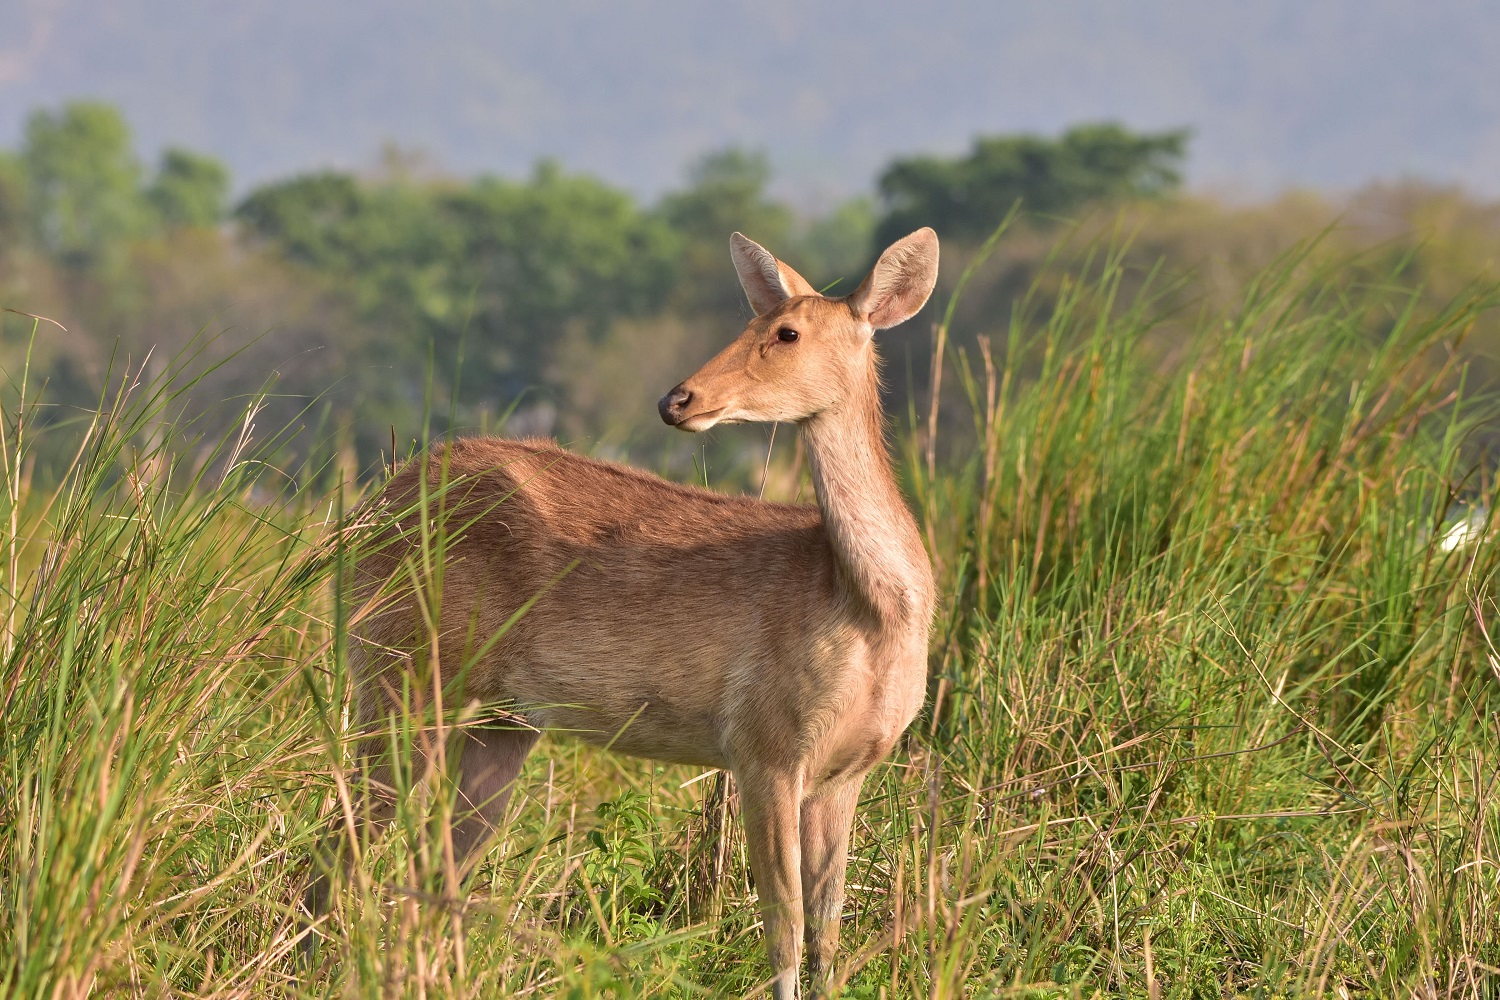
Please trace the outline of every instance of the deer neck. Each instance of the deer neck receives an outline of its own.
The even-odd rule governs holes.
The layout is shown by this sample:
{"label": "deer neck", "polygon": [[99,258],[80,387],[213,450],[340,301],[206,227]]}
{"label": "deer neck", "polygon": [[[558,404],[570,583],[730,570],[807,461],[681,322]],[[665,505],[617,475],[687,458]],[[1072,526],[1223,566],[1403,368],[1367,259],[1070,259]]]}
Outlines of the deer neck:
{"label": "deer neck", "polygon": [[809,460],[817,501],[845,585],[875,614],[883,627],[926,629],[930,624],[934,601],[931,569],[917,526],[899,490],[886,447],[876,375],[872,364],[867,385],[854,397],[803,422],[802,433]]}

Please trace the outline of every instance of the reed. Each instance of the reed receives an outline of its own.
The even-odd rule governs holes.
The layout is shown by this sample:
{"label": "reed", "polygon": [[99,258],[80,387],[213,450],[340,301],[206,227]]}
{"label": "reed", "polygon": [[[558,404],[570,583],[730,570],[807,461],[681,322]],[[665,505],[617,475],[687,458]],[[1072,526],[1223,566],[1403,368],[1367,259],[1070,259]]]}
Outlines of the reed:
{"label": "reed", "polygon": [[[1493,289],[1473,288],[1433,311],[1399,281],[1351,288],[1341,264],[1294,251],[1252,284],[1240,303],[1163,351],[1152,288],[1125,297],[1125,256],[1108,248],[1016,309],[1003,340],[944,348],[945,413],[966,408],[969,423],[899,432],[906,482],[941,571],[942,610],[933,641],[930,700],[893,759],[871,775],[855,832],[840,979],[842,996],[1500,996],[1500,671],[1493,540],[1444,548],[1441,530],[1456,501],[1489,510],[1490,469],[1469,443],[1495,409],[1467,395],[1451,347],[1497,300]],[[173,417],[194,385],[186,364],[153,379],[128,373],[94,411],[70,421],[44,416],[35,373],[14,372],[4,418],[0,710],[0,995],[714,996],[753,993],[763,975],[753,894],[727,788],[717,778],[568,744],[531,758],[501,848],[466,882],[455,882],[442,850],[452,799],[414,773],[397,819],[312,933],[299,911],[317,840],[341,816],[353,782],[340,580],[362,537],[354,492],[327,468],[276,469],[276,436],[257,433],[252,398],[235,434],[207,442]],[[399,747],[420,737],[417,723],[389,734]],[[322,940],[311,964],[300,958],[306,933]]]}

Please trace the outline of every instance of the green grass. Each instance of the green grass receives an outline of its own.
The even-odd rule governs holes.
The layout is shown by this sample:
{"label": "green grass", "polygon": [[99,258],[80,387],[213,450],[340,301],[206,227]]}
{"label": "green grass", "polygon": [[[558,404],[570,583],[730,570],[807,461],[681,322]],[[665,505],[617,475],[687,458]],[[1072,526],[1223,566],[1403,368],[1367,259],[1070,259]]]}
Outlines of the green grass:
{"label": "green grass", "polygon": [[[928,704],[894,756],[868,778],[852,850],[841,972],[844,996],[1500,996],[1500,662],[1494,650],[1496,546],[1488,540],[1448,553],[1435,542],[1453,499],[1487,500],[1491,473],[1472,442],[1494,410],[1464,397],[1454,347],[1495,296],[1481,288],[1430,315],[1399,287],[1349,288],[1340,271],[1295,254],[1260,279],[1230,316],[1204,316],[1189,342],[1162,343],[1149,295],[1120,302],[1121,265],[1105,254],[1063,283],[1056,299],[1019,306],[1002,356],[946,350],[946,431],[932,446],[918,429],[897,436],[944,587]],[[353,782],[338,580],[360,533],[323,477],[270,470],[271,447],[198,441],[168,418],[192,382],[123,383],[85,422],[40,424],[34,403],[10,393],[5,425],[3,646],[0,650],[0,995],[719,996],[752,993],[765,975],[753,894],[726,784],[689,769],[615,757],[549,738],[531,759],[504,844],[462,885],[444,859],[450,799],[420,783],[335,903],[312,965],[299,964],[299,904],[317,840],[340,815]],[[27,459],[42,433],[80,445],[73,459],[39,472]]]}

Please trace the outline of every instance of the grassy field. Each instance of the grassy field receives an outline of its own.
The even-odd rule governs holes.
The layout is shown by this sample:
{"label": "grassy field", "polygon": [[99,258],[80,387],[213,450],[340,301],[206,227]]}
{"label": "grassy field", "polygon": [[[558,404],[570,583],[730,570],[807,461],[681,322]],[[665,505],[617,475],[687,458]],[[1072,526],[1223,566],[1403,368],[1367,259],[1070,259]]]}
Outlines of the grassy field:
{"label": "grassy field", "polygon": [[[1500,622],[1493,541],[1445,547],[1445,518],[1490,500],[1492,471],[1476,443],[1494,409],[1465,397],[1456,344],[1495,296],[1477,288],[1434,313],[1399,286],[1350,288],[1341,271],[1293,254],[1251,286],[1234,311],[1201,317],[1191,338],[1163,339],[1150,295],[1121,302],[1118,260],[1103,253],[1045,301],[1022,302],[998,351],[942,349],[945,407],[972,416],[930,440],[924,415],[906,414],[895,437],[943,586],[927,706],[891,760],[871,773],[856,826],[840,973],[843,997],[1500,996]],[[373,845],[323,925],[315,961],[301,964],[299,905],[313,847],[360,778],[351,766],[340,579],[359,538],[330,472],[284,476],[264,460],[276,450],[247,409],[243,434],[207,443],[170,418],[189,383],[123,381],[96,413],[65,421],[34,405],[37,374],[14,372],[5,412],[0,697],[0,996],[688,996],[752,994],[767,974],[730,784],[685,768],[615,757],[549,738],[531,759],[504,844],[462,884],[443,850],[451,800],[419,782],[388,837]],[[71,456],[36,466],[29,454]]]}

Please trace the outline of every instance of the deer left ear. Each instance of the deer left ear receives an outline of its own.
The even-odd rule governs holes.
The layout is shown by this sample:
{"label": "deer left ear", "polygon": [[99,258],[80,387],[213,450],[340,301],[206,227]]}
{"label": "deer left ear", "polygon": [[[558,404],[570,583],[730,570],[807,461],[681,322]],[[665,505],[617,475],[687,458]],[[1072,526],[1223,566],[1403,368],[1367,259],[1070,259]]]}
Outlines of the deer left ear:
{"label": "deer left ear", "polygon": [[855,313],[868,322],[874,331],[896,326],[914,316],[925,304],[935,286],[938,271],[939,251],[936,233],[930,228],[924,227],[891,245],[882,254],[869,275],[848,299]]}
{"label": "deer left ear", "polygon": [[792,268],[777,259],[758,244],[735,231],[731,237],[731,255],[745,293],[756,314],[761,316],[788,298],[817,294],[816,290]]}

